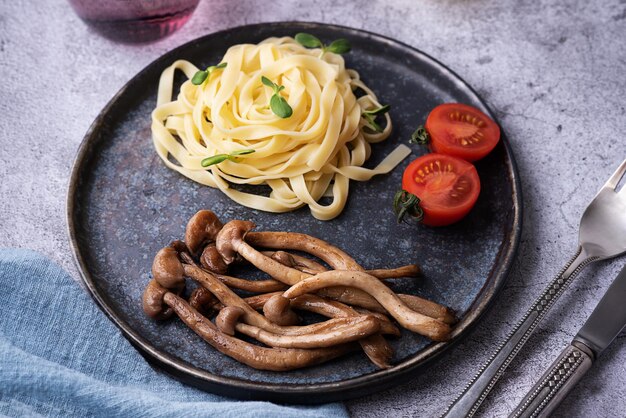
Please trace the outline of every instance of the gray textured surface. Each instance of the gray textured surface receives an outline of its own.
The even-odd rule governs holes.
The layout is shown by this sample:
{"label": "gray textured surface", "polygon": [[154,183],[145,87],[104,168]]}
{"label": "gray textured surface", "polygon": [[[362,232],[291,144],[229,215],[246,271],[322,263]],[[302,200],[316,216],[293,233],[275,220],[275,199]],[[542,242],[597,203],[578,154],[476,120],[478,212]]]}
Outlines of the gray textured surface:
{"label": "gray textured surface", "polygon": [[[117,45],[90,32],[63,1],[40,2],[36,7],[25,1],[0,3],[0,162],[0,238],[3,245],[33,248],[51,256],[78,278],[71,258],[65,227],[64,194],[73,157],[84,132],[106,102],[131,76],[165,51],[205,33],[244,23],[297,19],[336,23],[373,30],[416,46],[443,61],[479,90],[496,112],[511,141],[522,174],[525,209],[525,224],[519,256],[509,281],[493,310],[466,340],[410,384],[348,404],[355,416],[434,416],[458,392],[574,250],[578,219],[587,202],[626,154],[624,95],[626,91],[626,3],[622,0],[590,2],[586,1],[414,1],[343,3],[330,0],[307,2],[203,1],[186,27],[168,39],[143,47]],[[547,318],[485,405],[484,414],[499,417],[512,410],[540,373],[571,338],[625,261],[620,260],[587,268]],[[558,416],[622,416],[626,415],[626,352],[622,335],[559,410]]]}

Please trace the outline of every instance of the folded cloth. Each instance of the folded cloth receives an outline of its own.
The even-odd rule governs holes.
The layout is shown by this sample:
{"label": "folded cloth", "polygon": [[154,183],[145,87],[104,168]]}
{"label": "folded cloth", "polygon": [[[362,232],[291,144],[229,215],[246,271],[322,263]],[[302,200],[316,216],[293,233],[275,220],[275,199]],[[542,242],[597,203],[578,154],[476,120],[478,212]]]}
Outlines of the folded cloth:
{"label": "folded cloth", "polygon": [[277,405],[267,402],[237,401],[210,394],[188,387],[152,368],[96,306],[90,298],[69,276],[65,271],[42,255],[29,250],[13,249],[0,249],[0,389],[0,415],[19,416],[98,416],[169,417],[174,416],[197,417],[299,417],[347,416],[345,408],[338,403],[312,407]]}

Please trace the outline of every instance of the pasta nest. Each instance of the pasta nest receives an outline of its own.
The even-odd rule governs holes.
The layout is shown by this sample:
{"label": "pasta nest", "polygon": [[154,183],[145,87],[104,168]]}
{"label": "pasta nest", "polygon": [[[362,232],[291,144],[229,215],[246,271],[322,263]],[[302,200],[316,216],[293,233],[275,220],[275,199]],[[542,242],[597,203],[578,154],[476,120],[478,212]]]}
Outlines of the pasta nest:
{"label": "pasta nest", "polygon": [[[371,144],[385,140],[391,134],[392,124],[388,113],[382,132],[372,131],[363,115],[364,111],[382,107],[375,94],[360,80],[358,72],[346,68],[343,56],[317,49],[306,49],[290,37],[268,39],[258,44],[241,44],[230,47],[222,59],[227,67],[212,71],[202,85],[195,85],[190,80],[199,68],[185,60],[176,61],[162,73],[159,85],[157,106],[152,113],[152,134],[156,151],[166,165],[198,183],[219,189],[236,202],[248,207],[269,212],[286,212],[308,205],[313,216],[322,220],[329,220],[339,215],[346,204],[350,180],[367,181],[374,175],[388,172],[410,153],[408,147],[401,145],[372,170],[362,167],[371,155]],[[274,114],[268,105],[274,91],[261,82],[262,75],[285,88],[279,94],[286,99],[294,113],[283,119]],[[219,154],[229,154],[246,149],[255,151],[208,167],[201,166],[202,159]],[[175,70],[181,70],[189,79],[182,84],[176,100],[172,100]],[[248,193],[235,185],[269,185],[269,194]],[[324,195],[331,198],[329,205],[318,202]]]}

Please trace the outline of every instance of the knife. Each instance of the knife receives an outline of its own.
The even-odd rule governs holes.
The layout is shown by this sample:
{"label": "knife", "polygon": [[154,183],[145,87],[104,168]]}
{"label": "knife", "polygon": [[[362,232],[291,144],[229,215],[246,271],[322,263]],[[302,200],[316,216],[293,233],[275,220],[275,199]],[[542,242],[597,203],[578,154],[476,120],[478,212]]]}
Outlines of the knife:
{"label": "knife", "polygon": [[570,344],[559,356],[521,402],[509,418],[539,418],[548,417],[590,368],[600,354],[604,351],[626,326],[626,265],[608,289],[586,322]]}

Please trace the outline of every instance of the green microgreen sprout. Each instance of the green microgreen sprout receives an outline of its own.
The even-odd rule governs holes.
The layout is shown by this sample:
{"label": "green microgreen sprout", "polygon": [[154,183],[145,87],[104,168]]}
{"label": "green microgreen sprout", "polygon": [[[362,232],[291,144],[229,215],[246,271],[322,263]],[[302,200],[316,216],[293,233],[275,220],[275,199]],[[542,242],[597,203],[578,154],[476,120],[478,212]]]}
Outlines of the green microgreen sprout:
{"label": "green microgreen sprout", "polygon": [[423,210],[420,206],[420,199],[416,196],[404,190],[400,190],[396,192],[393,201],[393,208],[397,218],[398,223],[404,222],[409,223],[409,221],[418,222],[423,221],[424,214]]}
{"label": "green microgreen sprout", "polygon": [[234,151],[228,154],[217,154],[213,156],[205,158],[201,162],[202,167],[208,167],[213,165],[218,164],[226,160],[236,162],[240,161],[236,157],[243,155],[254,153],[256,151],[253,149],[244,149],[240,150]]}
{"label": "green microgreen sprout", "polygon": [[228,63],[224,62],[214,66],[210,66],[204,71],[200,70],[196,72],[192,78],[192,84],[197,85],[202,85],[210,77],[210,73],[218,69],[222,69],[226,67]]}
{"label": "green microgreen sprout", "polygon": [[362,117],[367,121],[369,127],[373,130],[378,133],[383,132],[383,129],[376,121],[377,116],[386,114],[390,109],[390,105],[384,105],[375,109],[367,110],[362,113]]}
{"label": "green microgreen sprout", "polygon": [[421,125],[412,133],[411,138],[409,141],[411,143],[421,145],[426,145],[430,141],[430,137],[423,125]]}
{"label": "green microgreen sprout", "polygon": [[320,39],[310,34],[306,33],[299,33],[295,35],[295,40],[300,44],[306,48],[320,48],[322,51],[320,55],[320,59],[324,54],[326,52],[332,52],[337,54],[341,54],[348,53],[351,49],[350,42],[346,39],[338,39],[332,42],[328,45],[323,44]]}
{"label": "green microgreen sprout", "polygon": [[286,88],[282,85],[278,85],[270,80],[266,77],[262,75],[261,80],[264,85],[269,87],[273,89],[273,94],[270,100],[269,105],[273,113],[282,118],[288,118],[293,114],[293,110],[285,98],[280,95],[280,92]]}

